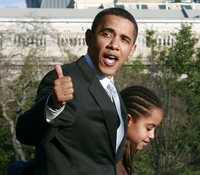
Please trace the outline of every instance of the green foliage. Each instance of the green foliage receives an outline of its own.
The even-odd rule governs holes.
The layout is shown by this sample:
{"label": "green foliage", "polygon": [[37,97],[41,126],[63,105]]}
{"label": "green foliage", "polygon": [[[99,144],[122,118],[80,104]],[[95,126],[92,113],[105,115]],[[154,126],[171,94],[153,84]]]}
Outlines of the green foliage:
{"label": "green foliage", "polygon": [[[138,58],[135,60],[128,64],[123,66],[123,67],[117,76],[116,80],[118,83],[120,87],[120,89],[124,89],[122,88],[135,84],[142,84],[145,77],[145,73],[144,71],[146,66],[140,61],[140,58]],[[137,75],[140,74],[140,76]]]}
{"label": "green foliage", "polygon": [[[134,168],[134,173],[140,175],[140,174],[143,175],[143,174],[146,175],[154,175],[154,172],[152,168],[152,160],[147,151],[143,151],[139,152],[135,155],[133,164]],[[144,168],[141,168],[142,167]]]}
{"label": "green foliage", "polygon": [[0,175],[5,175],[7,174],[6,171],[7,166],[11,161],[15,159],[15,154],[14,154],[12,146],[9,139],[11,137],[7,137],[10,135],[8,129],[5,127],[1,127],[0,130]]}
{"label": "green foliage", "polygon": [[166,48],[161,48],[156,45],[155,31],[147,31],[146,38],[147,44],[150,49],[150,54],[147,58],[150,65],[143,65],[141,63],[124,67],[120,82],[122,87],[132,84],[141,84],[153,89],[161,98],[164,104],[166,116],[157,133],[157,137],[153,143],[151,149],[137,154],[134,161],[135,170],[135,174],[158,175],[195,175],[199,173],[200,169],[200,141],[200,93],[200,51],[196,46],[198,39],[193,35],[191,25],[182,25],[180,31],[174,35],[176,41],[173,46]]}
{"label": "green foliage", "polygon": [[177,175],[199,175],[200,174],[200,170],[195,170],[185,167],[181,169],[177,172]]}
{"label": "green foliage", "polygon": [[195,44],[197,43],[197,39],[193,36],[191,30],[191,26],[189,25],[182,25],[182,27],[180,31],[178,33],[174,34],[176,39],[176,43],[175,46],[170,48],[168,56],[166,58],[166,66],[171,69],[174,74],[176,75],[180,75],[184,73],[188,73],[189,69],[190,71],[191,66],[194,66],[193,62],[194,58],[195,50]]}
{"label": "green foliage", "polygon": [[150,55],[155,56],[154,51],[155,51],[156,43],[156,39],[154,38],[155,32],[156,31],[151,30],[147,30],[146,33],[146,43],[147,47],[151,48],[151,52],[152,54]]}
{"label": "green foliage", "polygon": [[187,139],[184,139],[186,143],[184,145],[189,147],[191,156],[191,158],[189,161],[193,162],[195,160],[199,160],[200,156],[198,156],[200,152],[200,145],[198,141],[196,141],[200,139],[200,120],[198,116],[200,116],[200,74],[199,59],[200,61],[199,54],[199,50],[200,49],[196,48],[197,39],[192,35],[191,26],[183,26],[179,33],[177,35],[176,33],[177,43],[174,48],[171,48],[168,58],[166,62],[166,66],[171,72],[171,74],[175,75],[174,78],[180,78],[184,73],[188,77],[180,81],[176,81],[173,78],[170,83],[173,90],[173,94],[178,96],[185,101],[186,105],[185,107],[187,112],[188,118],[189,127],[185,127],[185,135]]}

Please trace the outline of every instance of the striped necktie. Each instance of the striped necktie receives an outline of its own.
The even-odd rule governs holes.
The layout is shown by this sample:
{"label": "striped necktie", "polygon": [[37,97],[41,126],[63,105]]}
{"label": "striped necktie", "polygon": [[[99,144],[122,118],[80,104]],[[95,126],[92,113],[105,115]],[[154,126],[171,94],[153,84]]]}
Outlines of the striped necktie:
{"label": "striped necktie", "polygon": [[109,93],[109,97],[110,96],[112,101],[114,101],[115,106],[120,120],[120,124],[117,130],[116,146],[116,153],[117,151],[117,150],[124,136],[124,122],[122,118],[121,111],[121,109],[119,97],[116,89],[113,83],[111,82],[107,85],[107,89]]}

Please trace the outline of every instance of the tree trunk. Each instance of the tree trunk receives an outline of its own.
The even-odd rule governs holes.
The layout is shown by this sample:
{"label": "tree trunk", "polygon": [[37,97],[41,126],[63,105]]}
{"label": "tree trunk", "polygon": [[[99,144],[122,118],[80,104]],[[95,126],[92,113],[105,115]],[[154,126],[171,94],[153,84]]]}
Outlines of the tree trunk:
{"label": "tree trunk", "polygon": [[26,160],[26,158],[24,150],[23,151],[22,146],[20,142],[18,140],[17,142],[15,131],[15,123],[7,114],[6,109],[6,105],[1,103],[2,109],[3,118],[8,122],[10,128],[10,132],[12,141],[12,145],[14,150],[16,154],[15,153],[16,157],[16,160]]}

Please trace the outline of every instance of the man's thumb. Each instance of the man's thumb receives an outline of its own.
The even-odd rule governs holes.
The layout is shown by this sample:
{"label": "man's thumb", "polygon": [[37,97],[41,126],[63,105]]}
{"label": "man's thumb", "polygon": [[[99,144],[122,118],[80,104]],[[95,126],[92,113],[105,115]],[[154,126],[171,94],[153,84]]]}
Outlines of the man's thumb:
{"label": "man's thumb", "polygon": [[62,65],[57,64],[56,66],[55,64],[55,70],[58,78],[62,78],[64,76],[63,73],[61,66]]}

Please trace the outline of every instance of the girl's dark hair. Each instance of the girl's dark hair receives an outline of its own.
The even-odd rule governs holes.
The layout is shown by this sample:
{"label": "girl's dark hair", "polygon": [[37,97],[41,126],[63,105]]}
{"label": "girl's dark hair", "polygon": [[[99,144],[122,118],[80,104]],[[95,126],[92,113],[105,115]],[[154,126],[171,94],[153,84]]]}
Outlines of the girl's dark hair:
{"label": "girl's dark hair", "polygon": [[91,29],[93,33],[94,31],[95,33],[96,29],[101,22],[104,17],[105,16],[109,15],[113,15],[121,17],[129,20],[133,24],[135,32],[135,37],[136,35],[134,42],[134,44],[138,34],[138,26],[136,21],[132,14],[127,11],[127,10],[121,8],[117,8],[115,7],[113,8],[108,8],[103,10],[96,15],[92,24],[92,28]]}
{"label": "girl's dark hair", "polygon": [[[162,104],[160,100],[156,95],[154,92],[147,88],[142,86],[130,86],[121,91],[121,95],[126,107],[128,115],[129,113],[133,118],[138,118],[141,116],[148,116],[153,108],[158,108],[162,109]],[[125,149],[123,157],[123,163],[129,175],[132,171],[133,156],[136,151],[135,146],[136,145],[131,144],[130,141],[126,140]]]}

